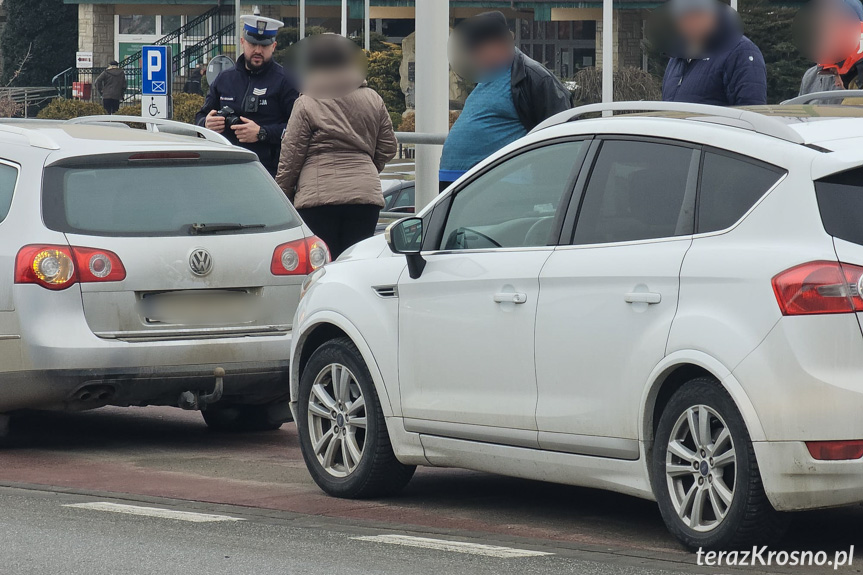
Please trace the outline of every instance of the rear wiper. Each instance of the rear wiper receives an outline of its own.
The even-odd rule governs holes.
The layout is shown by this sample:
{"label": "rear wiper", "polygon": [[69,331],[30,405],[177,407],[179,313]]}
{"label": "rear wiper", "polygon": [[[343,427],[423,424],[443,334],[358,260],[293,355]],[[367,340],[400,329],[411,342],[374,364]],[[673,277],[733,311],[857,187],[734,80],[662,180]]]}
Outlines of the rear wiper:
{"label": "rear wiper", "polygon": [[225,231],[233,231],[260,228],[265,228],[266,224],[250,224],[228,223],[211,223],[207,224],[199,223],[195,223],[190,225],[190,234],[195,235],[199,235],[222,232]]}

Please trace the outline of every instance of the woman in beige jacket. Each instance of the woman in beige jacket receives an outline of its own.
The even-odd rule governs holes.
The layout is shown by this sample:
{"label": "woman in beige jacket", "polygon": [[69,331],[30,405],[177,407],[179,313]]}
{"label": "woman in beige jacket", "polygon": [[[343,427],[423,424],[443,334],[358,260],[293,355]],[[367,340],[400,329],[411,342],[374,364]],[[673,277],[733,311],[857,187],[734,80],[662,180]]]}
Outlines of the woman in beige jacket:
{"label": "woman in beige jacket", "polygon": [[308,38],[316,41],[306,51],[301,95],[296,101],[283,138],[279,165],[276,181],[287,195],[311,230],[327,244],[334,259],[350,246],[373,235],[381,209],[384,204],[379,174],[396,153],[397,143],[389,114],[381,97],[365,84],[363,72],[355,65],[359,47],[339,36]]}

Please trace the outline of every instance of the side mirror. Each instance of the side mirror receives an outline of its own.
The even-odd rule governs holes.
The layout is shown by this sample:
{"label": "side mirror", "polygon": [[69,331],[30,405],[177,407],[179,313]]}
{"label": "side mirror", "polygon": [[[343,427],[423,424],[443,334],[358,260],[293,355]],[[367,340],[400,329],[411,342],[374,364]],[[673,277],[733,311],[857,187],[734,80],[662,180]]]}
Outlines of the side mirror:
{"label": "side mirror", "polygon": [[397,221],[391,224],[386,228],[385,237],[387,243],[393,253],[406,255],[410,277],[414,279],[420,278],[426,262],[420,254],[423,240],[423,219],[418,217],[409,217]]}

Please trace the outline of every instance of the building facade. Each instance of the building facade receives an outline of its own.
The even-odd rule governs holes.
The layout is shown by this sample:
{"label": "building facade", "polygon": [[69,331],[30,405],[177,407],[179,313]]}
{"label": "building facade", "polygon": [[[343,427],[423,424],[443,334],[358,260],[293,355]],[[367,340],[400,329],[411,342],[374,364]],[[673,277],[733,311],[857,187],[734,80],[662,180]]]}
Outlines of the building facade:
{"label": "building facade", "polygon": [[[78,5],[79,31],[79,51],[92,52],[95,67],[104,66],[111,59],[122,59],[197,19],[202,21],[193,29],[188,30],[173,43],[175,51],[198,43],[218,32],[221,21],[200,18],[221,4],[230,12],[233,1],[193,0],[63,0],[67,3]],[[497,0],[452,0],[450,4],[453,23],[485,10],[500,9],[512,21],[520,49],[564,78],[571,77],[578,69],[602,64],[602,40],[601,3],[541,0],[525,1]],[[646,58],[642,45],[645,13],[659,2],[616,1],[614,25],[615,65],[646,67]],[[372,29],[388,37],[390,41],[399,42],[415,30],[414,0],[371,0]],[[341,30],[341,0],[306,0],[307,26],[322,26],[333,31]],[[244,13],[250,13],[256,4],[263,14],[284,20],[287,26],[298,26],[299,8],[297,0],[259,0],[242,4]],[[349,0],[349,32],[361,34],[363,23],[363,0]],[[233,56],[234,49],[230,41],[220,45],[222,51]]]}

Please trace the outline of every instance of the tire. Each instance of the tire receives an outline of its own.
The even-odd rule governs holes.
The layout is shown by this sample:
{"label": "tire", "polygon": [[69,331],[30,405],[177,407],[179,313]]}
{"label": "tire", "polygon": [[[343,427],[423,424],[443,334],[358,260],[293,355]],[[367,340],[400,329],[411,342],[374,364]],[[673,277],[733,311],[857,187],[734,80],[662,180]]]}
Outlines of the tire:
{"label": "tire", "polygon": [[[786,529],[788,521],[787,515],[775,511],[767,499],[749,434],[742,418],[732,399],[715,379],[702,377],[689,381],[673,394],[663,412],[658,425],[651,462],[654,493],[662,516],[669,531],[690,549],[721,550],[773,544],[780,540]],[[707,421],[710,439],[696,443],[692,430],[694,426],[700,439],[704,434],[700,421]],[[703,505],[703,512],[696,513],[699,500]],[[682,508],[683,519],[677,511]]]}
{"label": "tire", "polygon": [[[359,351],[349,338],[339,338],[325,343],[312,354],[300,377],[297,423],[301,450],[309,472],[319,487],[329,495],[344,498],[371,498],[395,494],[407,485],[415,471],[415,467],[402,464],[395,457],[376,390],[368,369]],[[337,390],[344,390],[347,395],[339,394]]]}
{"label": "tire", "polygon": [[262,405],[245,405],[221,407],[212,406],[201,412],[205,422],[211,430],[222,432],[256,432],[277,430],[285,423],[291,421],[290,412],[286,401]]}

